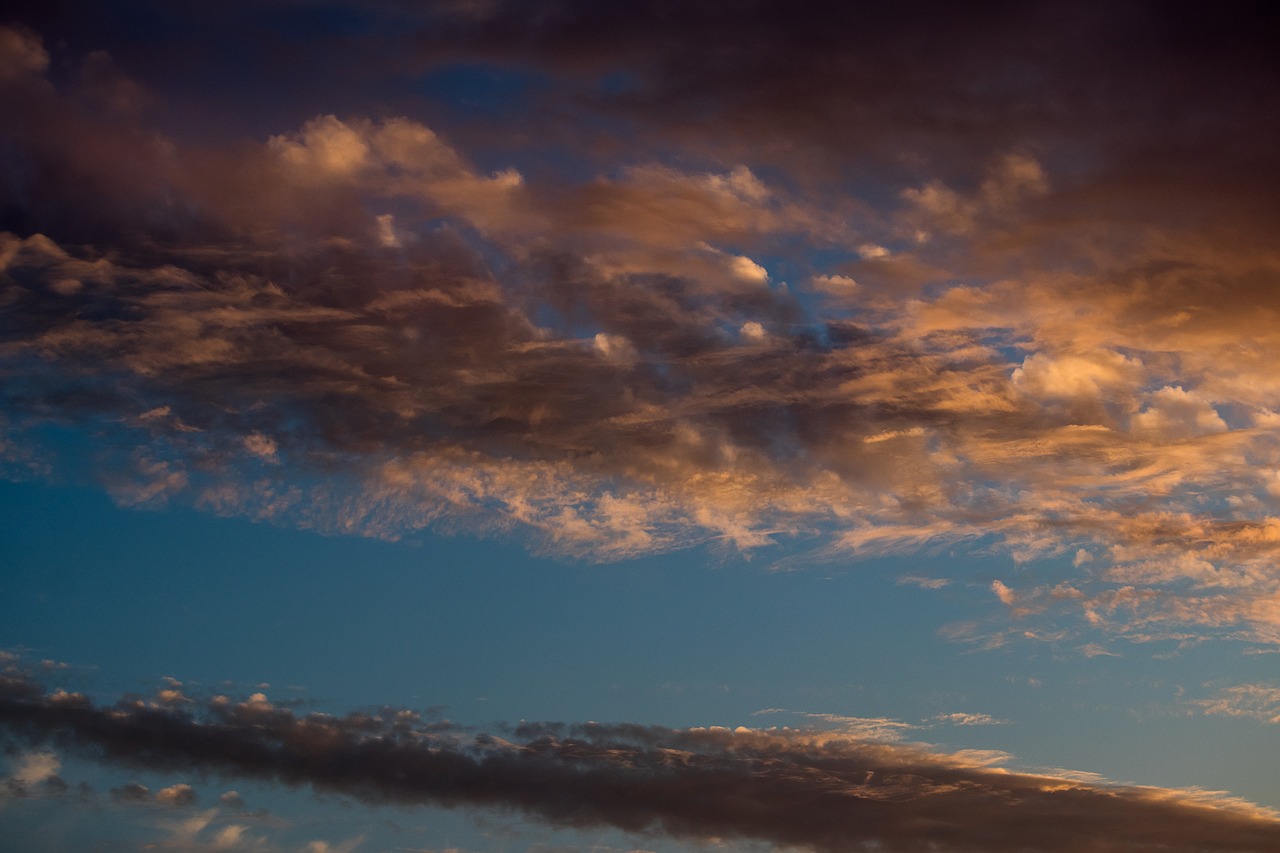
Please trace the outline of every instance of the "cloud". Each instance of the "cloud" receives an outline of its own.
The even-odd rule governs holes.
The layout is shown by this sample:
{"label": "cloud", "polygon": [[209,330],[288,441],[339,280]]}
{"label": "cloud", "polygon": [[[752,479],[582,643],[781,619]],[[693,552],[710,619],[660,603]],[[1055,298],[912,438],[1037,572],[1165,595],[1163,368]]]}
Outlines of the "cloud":
{"label": "cloud", "polygon": [[49,64],[49,56],[37,35],[20,27],[6,26],[0,28],[0,81],[15,78],[43,73]]}
{"label": "cloud", "polygon": [[[1275,138],[1271,45],[1206,13],[1141,3],[1121,11],[1034,8],[915,14],[887,6],[871,14],[830,7],[799,20],[785,4],[763,1],[730,22],[705,2],[664,4],[665,16],[568,1],[532,21],[516,5],[494,3],[475,13],[380,6],[412,39],[354,38],[373,82],[450,62],[499,62],[538,78],[536,115],[464,121],[393,99],[371,116],[342,100],[324,61],[290,113],[210,136],[184,133],[175,115],[238,114],[171,85],[169,106],[143,95],[183,70],[139,60],[128,38],[67,60],[77,83],[48,61],[59,31],[0,30],[4,131],[0,252],[0,460],[16,469],[69,476],[47,426],[78,423],[98,444],[89,478],[127,506],[172,502],[327,532],[401,538],[424,528],[522,535],[536,551],[609,560],[707,543],[751,553],[792,537],[817,542],[815,558],[993,546],[1020,563],[1082,553],[1069,584],[1026,578],[1003,588],[1009,618],[1144,639],[1182,632],[1280,642],[1280,576],[1276,575],[1277,336],[1274,151],[1249,141]],[[1082,68],[1077,47],[1100,32],[1108,46]],[[1190,32],[1201,49],[1191,75],[1181,47]],[[629,84],[616,91],[596,84],[622,70]]]}
{"label": "cloud", "polygon": [[[133,701],[110,706],[58,701],[22,676],[9,674],[0,685],[0,720],[13,736],[35,743],[51,739],[113,763],[150,770],[208,772],[300,785],[369,802],[510,808],[559,826],[608,827],[687,838],[742,838],[823,850],[844,850],[862,844],[905,850],[1068,851],[1103,842],[1116,851],[1152,849],[1254,851],[1277,844],[1280,820],[1266,810],[1207,795],[991,769],[990,758],[929,752],[921,748],[871,742],[850,734],[716,728],[678,730],[628,725],[521,724],[505,738],[415,727],[402,720],[360,715],[341,717],[258,707],[252,702],[213,702],[191,712]],[[216,809],[193,816],[181,830],[190,841],[208,826]]]}
{"label": "cloud", "polygon": [[1226,431],[1229,427],[1212,405],[1179,387],[1166,387],[1152,394],[1146,407],[1132,418],[1135,429],[1161,433],[1174,437],[1183,438],[1208,433]]}
{"label": "cloud", "polygon": [[21,785],[33,785],[56,776],[61,764],[60,760],[55,753],[48,752],[40,752],[24,754],[10,777]]}
{"label": "cloud", "polygon": [[774,708],[754,712],[753,716],[773,714],[787,714],[820,721],[851,737],[872,742],[894,742],[903,740],[908,731],[920,728],[920,726],[889,718],[868,718],[828,713],[805,712]]}
{"label": "cloud", "polygon": [[1198,700],[1191,700],[1190,704],[1200,709],[1203,714],[1255,719],[1266,723],[1275,724],[1280,723],[1280,688],[1262,684],[1245,684],[1222,688],[1215,697]]}
{"label": "cloud", "polygon": [[306,849],[306,853],[352,853],[363,841],[363,837],[359,837],[336,843],[332,843],[321,840],[314,840],[308,843]]}
{"label": "cloud", "polygon": [[835,296],[846,296],[857,290],[858,286],[857,282],[848,276],[840,275],[823,274],[813,276],[811,280],[812,286],[821,292]]}
{"label": "cloud", "polygon": [[13,800],[34,797],[62,796],[69,787],[59,775],[61,760],[56,753],[49,751],[18,752],[9,746],[10,774],[0,779],[0,808]]}
{"label": "cloud", "polygon": [[1012,375],[1012,382],[1019,391],[1038,397],[1051,399],[1100,398],[1107,394],[1123,394],[1139,382],[1141,365],[1119,353],[1102,350],[1081,354],[1066,354],[1055,357],[1039,353],[1028,356]]}
{"label": "cloud", "polygon": [[1017,599],[1016,594],[1005,584],[999,579],[992,581],[991,587],[992,591],[999,599],[1004,604],[1013,607]]}
{"label": "cloud", "polygon": [[266,461],[276,461],[278,447],[275,441],[268,436],[256,432],[244,437],[244,447],[252,454]]}
{"label": "cloud", "polygon": [[1008,722],[993,717],[987,714],[978,713],[952,712],[937,715],[934,719],[940,722],[960,726],[973,726],[1004,725]]}
{"label": "cloud", "polygon": [[155,797],[156,802],[166,805],[178,807],[194,805],[198,797],[190,784],[181,783],[166,787],[156,792]]}
{"label": "cloud", "polygon": [[140,783],[128,783],[111,789],[112,798],[117,802],[132,803],[141,803],[151,801],[151,793],[148,787]]}
{"label": "cloud", "polygon": [[245,802],[243,798],[237,791],[229,790],[220,795],[218,799],[219,805],[228,808],[237,809],[241,809],[245,808]]}
{"label": "cloud", "polygon": [[914,576],[903,576],[896,581],[900,585],[911,585],[916,586],[922,589],[940,589],[950,585],[950,580],[943,578],[933,578]]}

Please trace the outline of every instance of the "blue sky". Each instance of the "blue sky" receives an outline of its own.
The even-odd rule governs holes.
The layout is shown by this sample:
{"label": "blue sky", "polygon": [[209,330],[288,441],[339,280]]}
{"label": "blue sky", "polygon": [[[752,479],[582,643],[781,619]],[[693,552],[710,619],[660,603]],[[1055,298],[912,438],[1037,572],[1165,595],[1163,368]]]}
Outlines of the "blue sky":
{"label": "blue sky", "polygon": [[458,851],[758,849],[994,851],[1276,849],[1280,839],[1273,743],[1280,710],[1279,442],[1275,225],[1275,67],[1255,15],[1139,3],[1108,11],[1036,5],[962,15],[931,5],[792,9],[760,1],[729,15],[716,4],[491,3],[52,4],[0,22],[0,644],[1,832],[21,849]]}

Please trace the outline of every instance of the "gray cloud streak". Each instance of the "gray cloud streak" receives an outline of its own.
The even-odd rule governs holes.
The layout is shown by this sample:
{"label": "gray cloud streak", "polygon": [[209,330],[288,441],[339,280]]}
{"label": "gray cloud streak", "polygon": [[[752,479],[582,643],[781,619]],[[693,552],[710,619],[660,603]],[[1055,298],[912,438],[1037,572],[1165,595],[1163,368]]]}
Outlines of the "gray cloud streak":
{"label": "gray cloud streak", "polygon": [[1127,853],[1256,852],[1280,845],[1280,822],[1269,812],[1239,803],[1163,789],[1097,785],[1056,777],[1019,774],[977,765],[963,756],[803,732],[712,729],[677,730],[632,725],[521,724],[504,739],[419,724],[415,715],[385,711],[378,715],[297,715],[256,696],[239,703],[219,697],[204,703],[133,700],[99,706],[81,694],[49,691],[13,671],[0,681],[0,722],[11,737],[29,743],[51,744],[113,763],[149,770],[221,773],[309,787],[374,803],[510,808],[559,826],[601,826],[687,838],[748,838],[827,851],[855,850],[1054,853],[1087,850]]}

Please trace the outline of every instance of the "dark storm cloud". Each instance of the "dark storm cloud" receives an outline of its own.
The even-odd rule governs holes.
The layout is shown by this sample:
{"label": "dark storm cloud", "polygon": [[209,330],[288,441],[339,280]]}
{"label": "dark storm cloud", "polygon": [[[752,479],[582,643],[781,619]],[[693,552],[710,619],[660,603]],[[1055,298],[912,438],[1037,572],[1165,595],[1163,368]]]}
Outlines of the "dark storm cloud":
{"label": "dark storm cloud", "polygon": [[[1061,777],[1019,774],[989,767],[969,756],[932,753],[920,748],[868,743],[847,736],[771,730],[671,729],[624,725],[523,724],[504,738],[423,728],[409,711],[336,717],[320,714],[298,716],[256,695],[240,703],[219,696],[190,711],[140,699],[99,706],[81,694],[47,691],[12,671],[0,683],[0,720],[11,737],[27,743],[52,744],[105,761],[147,770],[209,772],[305,786],[370,802],[515,809],[558,826],[603,827],[686,838],[746,838],[829,851],[866,848],[893,851],[1113,851],[1259,851],[1280,844],[1280,823],[1271,813],[1238,802],[1164,789],[1100,785]],[[191,788],[179,785],[156,794],[164,802],[188,802]],[[146,790],[134,784],[118,790],[120,799],[141,799]]]}

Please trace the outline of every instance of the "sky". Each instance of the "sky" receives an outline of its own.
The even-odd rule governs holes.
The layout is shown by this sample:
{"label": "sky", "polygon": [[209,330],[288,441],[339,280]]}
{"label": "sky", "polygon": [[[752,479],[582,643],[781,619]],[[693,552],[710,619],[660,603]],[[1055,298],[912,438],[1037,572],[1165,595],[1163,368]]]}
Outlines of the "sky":
{"label": "sky", "polygon": [[11,6],[0,18],[0,832],[12,851],[150,850],[279,853],[765,853],[1259,853],[1280,850],[1280,258],[1280,79],[1275,12],[1261,3],[892,3],[232,0],[222,3],[52,0]]}

